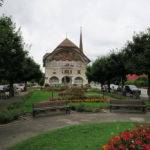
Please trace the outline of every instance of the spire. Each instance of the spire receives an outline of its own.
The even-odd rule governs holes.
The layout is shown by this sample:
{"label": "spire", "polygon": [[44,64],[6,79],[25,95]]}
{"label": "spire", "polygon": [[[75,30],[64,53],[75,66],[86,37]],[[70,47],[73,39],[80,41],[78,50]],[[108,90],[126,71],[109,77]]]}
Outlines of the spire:
{"label": "spire", "polygon": [[80,40],[79,47],[82,52],[83,52],[83,48],[82,37],[82,27],[80,27]]}

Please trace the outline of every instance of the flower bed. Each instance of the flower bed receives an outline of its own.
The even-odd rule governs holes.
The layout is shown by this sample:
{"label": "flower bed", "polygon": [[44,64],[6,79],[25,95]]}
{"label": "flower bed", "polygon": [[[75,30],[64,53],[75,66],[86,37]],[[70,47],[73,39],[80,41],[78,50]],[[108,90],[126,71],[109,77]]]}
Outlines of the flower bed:
{"label": "flower bed", "polygon": [[108,142],[109,143],[103,146],[103,150],[150,150],[150,126],[139,126],[134,129],[135,130],[122,132],[117,136],[114,137]]}
{"label": "flower bed", "polygon": [[90,99],[89,97],[88,99],[84,99],[72,100],[68,100],[68,102],[78,103],[83,102],[110,102],[110,99],[106,98],[92,98]]}
{"label": "flower bed", "polygon": [[78,99],[64,100],[56,98],[54,99],[49,99],[49,101],[58,101],[56,100],[61,101],[63,101],[75,103],[86,102],[108,102],[109,104],[110,100],[109,98],[93,98],[89,99],[91,98],[85,99]]}

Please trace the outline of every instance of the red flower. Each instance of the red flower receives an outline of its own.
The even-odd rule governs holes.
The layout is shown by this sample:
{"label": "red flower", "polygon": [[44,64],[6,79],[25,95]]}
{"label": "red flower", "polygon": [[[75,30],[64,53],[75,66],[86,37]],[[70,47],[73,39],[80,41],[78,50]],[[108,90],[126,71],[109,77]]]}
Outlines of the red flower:
{"label": "red flower", "polygon": [[107,150],[130,150],[128,149],[134,150],[138,148],[140,148],[142,150],[150,150],[150,145],[147,144],[150,142],[150,126],[143,126],[141,127],[142,126],[138,127],[131,131],[127,131],[120,133],[120,136],[116,136],[111,139],[108,144],[107,143],[109,149]]}
{"label": "red flower", "polygon": [[127,131],[126,132],[122,132],[121,135],[122,139],[126,141],[130,139],[133,135],[132,136],[131,132]]}
{"label": "red flower", "polygon": [[119,147],[120,150],[125,150],[125,145],[124,144],[120,144]]}
{"label": "red flower", "polygon": [[135,149],[135,145],[133,144],[131,144],[130,147],[131,149]]}
{"label": "red flower", "polygon": [[143,149],[141,150],[150,150],[150,145],[148,145],[144,144],[142,147]]}
{"label": "red flower", "polygon": [[120,139],[120,136],[116,136],[112,139],[115,143],[119,141],[120,141],[121,137]]}
{"label": "red flower", "polygon": [[137,140],[136,139],[135,144],[140,145],[142,144],[142,141],[141,140]]}
{"label": "red flower", "polygon": [[150,133],[149,135],[145,135],[146,140],[147,139],[150,139]]}

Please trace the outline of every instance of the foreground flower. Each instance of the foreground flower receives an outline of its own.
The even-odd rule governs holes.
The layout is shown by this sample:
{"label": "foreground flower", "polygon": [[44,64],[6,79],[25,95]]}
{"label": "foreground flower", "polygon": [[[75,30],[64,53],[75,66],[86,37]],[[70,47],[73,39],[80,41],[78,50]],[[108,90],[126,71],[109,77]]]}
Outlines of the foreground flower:
{"label": "foreground flower", "polygon": [[150,145],[143,144],[145,145],[142,146],[142,150],[150,150]]}
{"label": "foreground flower", "polygon": [[129,131],[130,130],[122,132],[117,136],[116,136],[111,139],[110,139],[109,143],[103,146],[103,150],[150,150],[150,126],[139,126],[134,129],[135,130]]}

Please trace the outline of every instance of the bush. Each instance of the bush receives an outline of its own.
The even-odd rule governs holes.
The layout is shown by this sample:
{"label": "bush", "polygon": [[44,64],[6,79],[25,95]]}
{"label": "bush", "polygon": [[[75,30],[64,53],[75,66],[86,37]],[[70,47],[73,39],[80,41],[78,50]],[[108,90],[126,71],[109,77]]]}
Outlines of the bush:
{"label": "bush", "polygon": [[107,109],[109,106],[110,105],[106,102],[81,102],[79,103],[72,103],[70,104],[71,110],[74,110],[78,112],[100,112],[102,108],[103,109]]}
{"label": "bush", "polygon": [[24,107],[20,107],[23,105],[23,101],[21,102],[17,102],[12,104],[7,107],[7,109],[1,112],[0,113],[0,123],[2,124],[10,122],[19,118],[19,116],[23,115],[24,113],[25,115]]}
{"label": "bush", "polygon": [[79,87],[73,87],[69,88],[59,93],[59,96],[63,97],[67,99],[79,99],[84,98],[84,94],[85,90],[83,88]]}
{"label": "bush", "polygon": [[0,113],[0,122],[1,124],[8,123],[19,118],[19,116],[24,114],[24,112],[23,111],[19,109],[14,109],[16,110],[5,110],[1,112]]}
{"label": "bush", "polygon": [[86,91],[91,92],[100,92],[100,89],[96,88],[90,88]]}
{"label": "bush", "polygon": [[148,77],[146,76],[142,76],[144,77],[139,77],[138,79],[134,80],[130,80],[125,82],[125,84],[130,85],[136,85],[138,87],[147,87],[148,85]]}

